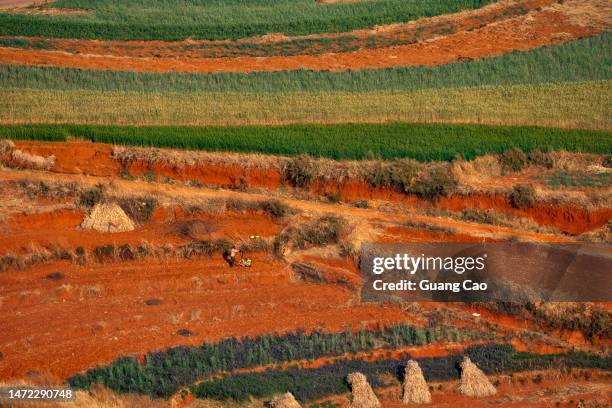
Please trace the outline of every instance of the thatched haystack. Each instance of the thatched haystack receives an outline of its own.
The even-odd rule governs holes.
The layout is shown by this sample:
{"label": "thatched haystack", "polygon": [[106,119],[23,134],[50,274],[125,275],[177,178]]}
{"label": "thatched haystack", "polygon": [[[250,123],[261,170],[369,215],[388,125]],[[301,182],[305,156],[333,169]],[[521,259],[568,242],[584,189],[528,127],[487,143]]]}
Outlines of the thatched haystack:
{"label": "thatched haystack", "polygon": [[367,380],[366,376],[359,372],[355,372],[348,375],[347,379],[352,391],[352,401],[350,405],[353,408],[379,408],[381,405]]}
{"label": "thatched haystack", "polygon": [[466,356],[461,364],[461,380],[459,388],[459,392],[467,396],[476,397],[484,397],[496,394],[496,388],[491,383],[483,372]]}
{"label": "thatched haystack", "polygon": [[114,203],[99,203],[94,206],[89,215],[87,215],[81,225],[82,228],[89,229],[93,229],[100,232],[119,232],[132,231],[135,227],[132,221],[121,208],[120,206]]}
{"label": "thatched haystack", "polygon": [[418,363],[411,359],[407,364],[405,374],[403,385],[403,395],[402,400],[404,404],[426,404],[431,402],[431,395],[428,387],[423,375],[423,373]]}
{"label": "thatched haystack", "polygon": [[276,397],[271,400],[269,404],[270,408],[301,408],[301,406],[294,397],[292,393],[288,392],[284,394]]}

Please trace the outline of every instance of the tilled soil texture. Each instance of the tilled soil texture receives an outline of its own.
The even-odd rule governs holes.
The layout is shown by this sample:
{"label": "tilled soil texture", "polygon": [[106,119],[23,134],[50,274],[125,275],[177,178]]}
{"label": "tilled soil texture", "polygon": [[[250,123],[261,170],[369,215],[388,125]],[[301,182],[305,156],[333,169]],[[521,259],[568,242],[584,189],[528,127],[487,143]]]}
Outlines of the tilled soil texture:
{"label": "tilled soil texture", "polygon": [[[340,332],[346,327],[363,328],[405,321],[406,315],[396,308],[389,307],[352,305],[353,293],[338,286],[306,284],[297,284],[291,281],[287,268],[264,255],[258,255],[252,268],[230,269],[221,257],[206,260],[175,262],[145,262],[81,267],[65,263],[51,264],[1,275],[2,299],[0,321],[4,329],[0,339],[0,349],[4,355],[0,373],[0,379],[23,378],[28,371],[39,371],[63,378],[85,369],[109,362],[123,355],[134,355],[178,345],[195,345],[232,336],[240,337],[268,333],[281,333],[287,331],[320,329]],[[60,270],[65,276],[62,280],[49,280],[46,275]],[[179,328],[191,331],[190,338],[177,335]]]}
{"label": "tilled soil texture", "polygon": [[500,55],[517,50],[527,50],[548,45],[564,43],[573,39],[597,34],[609,29],[611,9],[600,0],[575,0],[539,8],[527,14],[501,21],[470,31],[462,31],[413,44],[336,53],[326,53],[318,55],[272,56],[265,57],[245,56],[226,58],[203,58],[165,57],[143,58],[90,54],[72,54],[65,52],[0,48],[0,62],[31,65],[150,72],[250,72],[306,69],[317,70],[338,70],[445,64],[454,61]]}

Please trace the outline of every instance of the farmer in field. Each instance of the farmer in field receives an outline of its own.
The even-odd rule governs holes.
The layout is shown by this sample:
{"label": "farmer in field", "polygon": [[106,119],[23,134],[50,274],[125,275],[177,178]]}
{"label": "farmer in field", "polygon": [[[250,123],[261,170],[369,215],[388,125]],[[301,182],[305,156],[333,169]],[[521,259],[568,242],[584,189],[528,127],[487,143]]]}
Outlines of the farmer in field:
{"label": "farmer in field", "polygon": [[228,250],[224,251],[224,258],[228,263],[230,267],[234,267],[236,263],[236,255],[241,251],[235,247],[237,246],[232,246],[230,250]]}

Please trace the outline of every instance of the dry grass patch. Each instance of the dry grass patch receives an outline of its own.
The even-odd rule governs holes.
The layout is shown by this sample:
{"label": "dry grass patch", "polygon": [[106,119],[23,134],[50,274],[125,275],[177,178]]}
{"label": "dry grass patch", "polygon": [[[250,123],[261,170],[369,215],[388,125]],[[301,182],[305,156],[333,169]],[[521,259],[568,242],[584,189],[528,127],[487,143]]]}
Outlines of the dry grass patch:
{"label": "dry grass patch", "polygon": [[25,168],[39,170],[50,170],[55,164],[55,156],[52,155],[47,157],[44,157],[24,152],[18,149],[14,149],[11,154],[12,161],[20,167]]}
{"label": "dry grass patch", "polygon": [[607,108],[612,97],[612,81],[587,81],[577,83],[495,86],[392,92],[349,93],[345,92],[321,93],[260,94],[148,93],[146,98],[139,92],[108,92],[77,90],[72,91],[9,89],[0,90],[0,122],[9,124],[58,123],[124,125],[171,125],[202,126],[307,124],[407,122],[414,123],[470,123],[496,125],[529,125],[600,130],[612,129],[612,121]]}

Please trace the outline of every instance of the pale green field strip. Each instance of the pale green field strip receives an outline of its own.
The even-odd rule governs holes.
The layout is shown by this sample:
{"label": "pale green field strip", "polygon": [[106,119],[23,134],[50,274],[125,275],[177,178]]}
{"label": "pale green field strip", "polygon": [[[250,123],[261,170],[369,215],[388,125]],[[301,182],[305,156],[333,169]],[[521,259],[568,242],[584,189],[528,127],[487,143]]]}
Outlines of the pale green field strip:
{"label": "pale green field strip", "polygon": [[145,92],[242,92],[265,93],[310,92],[333,92],[412,91],[422,89],[430,89],[492,85],[536,84],[612,79],[612,32],[579,40],[560,45],[545,47],[523,52],[514,52],[500,56],[430,67],[408,67],[338,72],[293,71],[285,72],[193,74],[123,72],[12,65],[0,65],[0,88],[16,88]]}
{"label": "pale green field strip", "polygon": [[0,123],[55,123],[133,125],[177,125],[200,126],[225,125],[275,125],[297,123],[373,123],[396,122],[433,123],[477,123],[497,125],[524,125],[601,130],[612,130],[612,80],[560,84],[496,86],[400,92],[342,93],[248,94],[229,93],[223,94],[197,93],[127,93],[88,91],[67,91],[8,89],[0,90]]}

